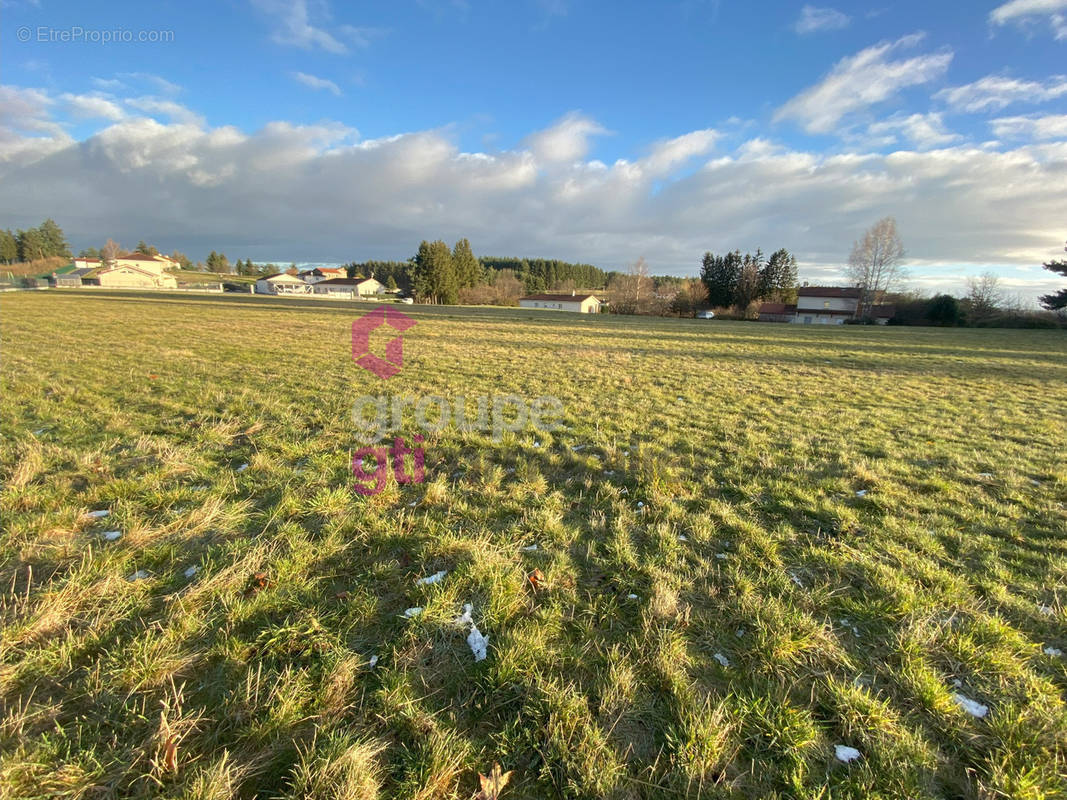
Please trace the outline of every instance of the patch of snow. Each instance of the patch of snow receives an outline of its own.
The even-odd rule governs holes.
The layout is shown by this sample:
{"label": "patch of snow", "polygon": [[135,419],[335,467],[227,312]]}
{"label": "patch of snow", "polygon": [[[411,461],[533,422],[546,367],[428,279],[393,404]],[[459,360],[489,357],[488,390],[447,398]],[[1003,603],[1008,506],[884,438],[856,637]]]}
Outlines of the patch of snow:
{"label": "patch of snow", "polygon": [[375,654],[370,657],[368,661],[368,669],[374,669],[377,664],[379,660],[379,656]]}
{"label": "patch of snow", "polygon": [[416,502],[414,501],[413,501],[408,504],[408,507],[414,507],[416,506]]}
{"label": "patch of snow", "polygon": [[406,618],[411,619],[416,617],[422,614],[424,609],[421,607],[412,607],[405,610],[403,616]]}
{"label": "patch of snow", "polygon": [[110,542],[117,541],[122,535],[121,531],[117,530],[113,530],[111,531],[107,531],[102,534],[104,539]]}
{"label": "patch of snow", "polygon": [[536,544],[532,544],[522,548],[524,552],[525,551],[529,552],[538,550],[538,545]]}
{"label": "patch of snow", "polygon": [[463,626],[467,624],[473,624],[472,615],[472,605],[468,603],[464,605],[463,614],[456,618],[452,623],[459,626]]}
{"label": "patch of snow", "polygon": [[679,542],[686,542],[688,541],[687,537],[683,534],[679,534],[677,538]]}
{"label": "patch of snow", "polygon": [[638,595],[633,593],[631,593],[627,595],[627,599],[633,600],[638,599]]}
{"label": "patch of snow", "polygon": [[86,516],[90,518],[96,519],[100,519],[105,518],[109,516],[110,512],[109,510],[95,510],[87,513]]}
{"label": "patch of snow", "polygon": [[977,718],[983,718],[987,715],[989,710],[988,706],[979,703],[959,693],[954,693],[953,698],[962,709],[971,715]]}
{"label": "patch of snow", "polygon": [[149,573],[144,570],[138,570],[127,578],[127,581],[132,582],[149,578]]}
{"label": "patch of snow", "polygon": [[724,560],[728,558],[727,554],[723,553],[717,553],[716,552],[715,557],[720,560]]}
{"label": "patch of snow", "polygon": [[434,574],[426,577],[415,580],[417,585],[426,585],[435,584],[441,582],[447,574],[447,570],[440,570]]}
{"label": "patch of snow", "polygon": [[804,588],[804,584],[796,574],[789,572],[789,576],[794,583],[800,588]]}
{"label": "patch of snow", "polygon": [[860,490],[856,492],[856,496],[861,498],[866,496],[868,492],[868,490]]}
{"label": "patch of snow", "polygon": [[1040,487],[1042,485],[1041,482],[1034,479],[1030,479],[1031,486],[1032,485],[1036,487]]}
{"label": "patch of snow", "polygon": [[191,578],[196,575],[200,568],[196,565],[192,565],[185,570],[183,574],[187,578]]}
{"label": "patch of snow", "polygon": [[475,663],[487,658],[487,653],[488,637],[483,635],[476,626],[472,624],[471,630],[467,638],[467,642],[474,656]]}
{"label": "patch of snow", "polygon": [[1048,616],[1052,616],[1055,610],[1051,607],[1046,605],[1039,605],[1039,611],[1044,615]]}
{"label": "patch of snow", "polygon": [[1061,650],[1057,648],[1049,646],[1046,646],[1043,651],[1047,655],[1055,657],[1061,657],[1063,654]]}
{"label": "patch of snow", "polygon": [[843,745],[835,745],[835,757],[840,761],[844,763],[848,763],[861,757],[861,753],[857,749]]}
{"label": "patch of snow", "polygon": [[978,474],[978,477],[988,479],[995,477],[992,473],[984,472]]}
{"label": "patch of snow", "polygon": [[639,509],[644,507],[644,503],[641,501],[640,500],[637,504],[637,508],[639,508]]}
{"label": "patch of snow", "polygon": [[236,468],[236,472],[240,473],[248,469],[249,465],[248,463],[243,463]]}
{"label": "patch of snow", "polygon": [[728,658],[720,652],[717,652],[712,655],[720,664],[723,668],[729,668],[730,664]]}

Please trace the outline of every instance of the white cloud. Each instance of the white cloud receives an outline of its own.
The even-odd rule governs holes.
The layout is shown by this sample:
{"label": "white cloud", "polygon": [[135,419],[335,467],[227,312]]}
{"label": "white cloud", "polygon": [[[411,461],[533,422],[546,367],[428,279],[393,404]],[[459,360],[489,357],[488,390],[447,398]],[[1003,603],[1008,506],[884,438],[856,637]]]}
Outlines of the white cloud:
{"label": "white cloud", "polygon": [[895,144],[897,140],[895,134],[900,133],[921,150],[947,145],[960,140],[961,136],[946,129],[941,114],[937,113],[917,114],[910,115],[898,115],[883,121],[871,124],[868,128],[868,135],[884,145]]}
{"label": "white cloud", "polygon": [[954,55],[949,51],[927,54],[901,60],[889,60],[889,56],[898,50],[913,47],[923,38],[920,33],[867,48],[838,62],[821,82],[803,91],[777,110],[774,120],[795,119],[810,133],[831,133],[843,117],[889,99],[905,88],[929,82],[943,75]]}
{"label": "white cloud", "polygon": [[578,112],[570,112],[547,129],[534,133],[527,137],[526,144],[538,159],[548,163],[563,162],[572,162],[582,158],[588,151],[590,137],[609,133],[596,122]]}
{"label": "white cloud", "polygon": [[82,119],[105,119],[115,121],[122,119],[126,116],[118,104],[109,99],[96,95],[78,95],[67,93],[62,95],[60,99],[68,106],[75,117]]}
{"label": "white cloud", "polygon": [[145,97],[131,98],[124,101],[131,107],[150,114],[158,114],[168,117],[172,120],[179,123],[199,126],[204,123],[204,118],[196,112],[174,101],[147,96]]}
{"label": "white cloud", "polygon": [[[343,261],[351,259],[407,257],[424,237],[470,238],[479,253],[545,255],[619,268],[644,254],[655,273],[695,274],[703,250],[790,247],[804,265],[842,265],[854,238],[886,213],[897,216],[910,256],[921,263],[1036,265],[1062,250],[1062,213],[1067,204],[1067,141],[1024,145],[1003,151],[959,144],[928,151],[867,152],[827,155],[793,149],[766,139],[751,139],[732,152],[711,154],[719,139],[715,131],[696,131],[653,145],[643,157],[607,165],[586,159],[587,138],[604,131],[593,119],[573,114],[526,139],[538,146],[495,153],[462,152],[442,131],[422,131],[363,142],[345,125],[272,123],[255,132],[141,118],[121,119],[83,142],[41,144],[34,131],[8,129],[0,144],[1,217],[20,227],[53,215],[78,248],[104,239],[135,241],[151,230],[170,232],[158,245],[201,257],[211,249],[256,259]],[[46,95],[16,89],[41,126],[55,106]]]}
{"label": "white cloud", "polygon": [[293,72],[292,76],[295,80],[304,85],[315,90],[327,90],[337,96],[342,94],[340,87],[335,82],[306,73],[302,72]]}
{"label": "white cloud", "polygon": [[[365,47],[371,38],[382,32],[377,29],[340,25],[332,32],[319,25],[312,24],[308,0],[252,0],[252,4],[266,15],[274,19],[277,27],[272,36],[276,43],[308,50],[320,50],[336,54],[347,53],[350,45]],[[330,14],[323,1],[316,4],[320,16],[328,20]]]}
{"label": "white cloud", "polygon": [[998,118],[993,120],[991,124],[995,136],[1006,139],[1044,140],[1067,139],[1067,115],[1048,115],[1044,116],[1019,116]]}
{"label": "white cloud", "polygon": [[944,102],[954,111],[976,113],[1000,110],[1013,103],[1042,103],[1067,95],[1067,76],[1053,76],[1043,83],[995,75],[989,75],[969,84],[940,90],[934,97]]}
{"label": "white cloud", "polygon": [[51,110],[55,102],[45,90],[0,85],[0,162],[30,163],[67,147],[73,142],[62,126],[51,118]]}
{"label": "white cloud", "polygon": [[793,27],[798,34],[804,35],[817,32],[842,29],[848,26],[850,22],[849,16],[833,8],[805,5],[802,9],[801,14]]}
{"label": "white cloud", "polygon": [[1003,26],[1009,23],[1022,24],[1033,24],[1036,17],[1047,19],[1048,26],[1056,39],[1067,39],[1067,0],[1011,0],[994,9],[989,16],[990,23],[999,26]]}

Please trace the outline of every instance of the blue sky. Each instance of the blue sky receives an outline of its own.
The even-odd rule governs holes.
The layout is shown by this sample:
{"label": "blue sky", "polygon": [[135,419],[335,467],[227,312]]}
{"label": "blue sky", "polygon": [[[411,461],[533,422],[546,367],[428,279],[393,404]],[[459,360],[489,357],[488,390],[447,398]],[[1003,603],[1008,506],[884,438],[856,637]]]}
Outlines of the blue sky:
{"label": "blue sky", "polygon": [[[90,10],[75,2],[5,0],[0,38],[0,175],[7,186],[0,225],[25,226],[54,215],[77,246],[145,238],[200,258],[213,248],[235,257],[323,262],[410,255],[421,238],[469,236],[479,253],[553,256],[619,268],[643,255],[657,272],[693,273],[704,249],[790,247],[811,280],[833,279],[861,231],[886,213],[897,216],[910,254],[914,287],[933,290],[961,285],[964,277],[990,268],[1026,298],[1048,289],[1053,277],[1034,266],[1061,252],[1067,228],[1067,0],[1015,0],[967,4],[746,2],[723,0],[646,3],[563,0],[399,0],[389,3],[249,1],[117,3]],[[165,31],[166,42],[74,41],[120,32]]]}

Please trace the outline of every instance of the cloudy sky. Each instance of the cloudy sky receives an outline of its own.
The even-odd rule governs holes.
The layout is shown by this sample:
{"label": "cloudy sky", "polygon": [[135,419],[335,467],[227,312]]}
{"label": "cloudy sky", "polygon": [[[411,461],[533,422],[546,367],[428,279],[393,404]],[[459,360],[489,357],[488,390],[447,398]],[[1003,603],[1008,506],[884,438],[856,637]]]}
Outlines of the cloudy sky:
{"label": "cloudy sky", "polygon": [[324,0],[245,0],[113,2],[93,11],[80,2],[2,0],[0,38],[0,227],[26,227],[52,215],[78,249],[113,238],[130,247],[140,239],[201,259],[214,248],[236,259],[319,262],[408,257],[422,238],[469,238],[479,254],[547,256],[621,269],[643,255],[655,273],[694,274],[704,250],[790,248],[802,262],[801,278],[832,282],[861,231],[886,214],[896,216],[908,253],[913,288],[960,289],[966,276],[992,270],[1027,300],[1060,285],[1039,263],[1062,255],[1067,232],[1067,0],[837,2],[832,6],[773,1],[416,0],[352,3]]}

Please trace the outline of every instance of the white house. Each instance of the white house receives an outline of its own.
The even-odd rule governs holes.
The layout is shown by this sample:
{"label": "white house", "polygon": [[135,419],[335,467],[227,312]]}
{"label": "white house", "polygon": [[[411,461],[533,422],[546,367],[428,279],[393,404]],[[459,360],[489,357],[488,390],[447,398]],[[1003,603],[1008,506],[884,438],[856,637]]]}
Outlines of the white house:
{"label": "white house", "polygon": [[843,324],[847,319],[855,318],[860,297],[860,289],[852,287],[801,287],[798,291],[795,316],[792,322],[804,324]]}
{"label": "white house", "polygon": [[287,273],[278,273],[257,279],[255,286],[255,294],[305,294],[311,292],[311,287],[298,277]]}
{"label": "white house", "polygon": [[314,294],[321,294],[338,297],[363,297],[379,295],[385,292],[385,287],[378,280],[371,278],[333,278],[319,281],[312,286]]}
{"label": "white house", "polygon": [[[763,303],[758,311],[760,321],[839,325],[856,318],[861,294],[860,288],[851,287],[828,287],[806,286],[798,289],[797,304]],[[894,306],[876,305],[868,308],[868,315],[878,324],[887,324],[888,320],[894,316],[895,310]]]}
{"label": "white house", "polygon": [[564,311],[576,313],[599,313],[601,303],[594,295],[578,295],[573,291],[571,294],[555,294],[547,293],[530,295],[519,299],[519,307],[528,308]]}
{"label": "white house", "polygon": [[345,270],[341,268],[318,267],[308,271],[302,272],[299,277],[309,284],[314,284],[326,280],[340,278],[346,278],[347,274]]}

